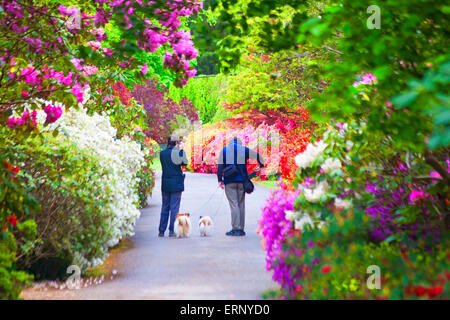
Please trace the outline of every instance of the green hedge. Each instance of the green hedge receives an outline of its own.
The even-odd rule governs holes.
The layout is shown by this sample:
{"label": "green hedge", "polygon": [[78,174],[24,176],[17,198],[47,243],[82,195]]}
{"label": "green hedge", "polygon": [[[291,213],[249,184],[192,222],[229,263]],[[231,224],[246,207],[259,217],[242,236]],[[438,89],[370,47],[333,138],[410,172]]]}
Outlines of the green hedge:
{"label": "green hedge", "polygon": [[217,76],[199,77],[190,79],[187,85],[182,88],[176,88],[175,86],[171,86],[169,90],[169,97],[177,102],[186,97],[192,102],[199,113],[199,117],[203,124],[214,122],[217,117],[223,110],[221,106],[223,96],[224,97],[227,84],[227,76],[221,75],[215,75]]}

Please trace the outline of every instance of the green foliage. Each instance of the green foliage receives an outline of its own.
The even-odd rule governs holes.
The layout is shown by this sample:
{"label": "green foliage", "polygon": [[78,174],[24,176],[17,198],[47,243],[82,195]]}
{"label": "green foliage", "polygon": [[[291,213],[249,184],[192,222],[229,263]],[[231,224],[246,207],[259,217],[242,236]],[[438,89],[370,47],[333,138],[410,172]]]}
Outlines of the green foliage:
{"label": "green foliage", "polygon": [[197,60],[197,66],[198,74],[201,75],[213,75],[218,74],[217,66],[219,62],[219,58],[215,52],[208,52],[204,53],[200,53],[199,57],[195,60]]}
{"label": "green foliage", "polygon": [[211,7],[217,5],[218,1],[216,0],[206,0],[202,2],[204,10],[200,12],[200,14],[195,17],[189,17],[188,27],[192,34],[192,37],[196,47],[199,49],[199,55],[196,59],[197,63],[196,67],[199,75],[216,75],[219,71],[219,58],[216,51],[218,47],[217,35],[221,27],[221,22],[214,19],[211,9]]}
{"label": "green foliage", "polygon": [[229,77],[218,75],[219,76],[205,77],[199,77],[191,79],[187,85],[182,88],[178,88],[171,86],[169,90],[169,97],[178,102],[185,98],[189,99],[193,104],[199,114],[199,117],[203,124],[209,123],[213,122],[218,112],[222,109],[221,105],[225,95],[225,90],[226,90]]}
{"label": "green foliage", "polygon": [[[21,231],[25,240],[29,242],[35,239],[36,231],[34,223],[32,220],[14,222],[8,219],[16,219],[23,212],[29,213],[32,210],[38,210],[39,206],[35,198],[30,195],[26,190],[26,186],[23,181],[16,177],[20,169],[15,163],[10,163],[3,147],[0,149],[0,299],[19,299],[22,288],[32,280],[33,276],[17,269],[16,264],[16,254],[18,250],[15,238],[13,232]],[[3,146],[4,140],[0,140]],[[2,131],[0,128],[0,136]]]}
{"label": "green foliage", "polygon": [[[302,289],[296,293],[296,298],[319,299],[388,299],[434,298],[440,296],[449,297],[450,287],[445,275],[448,270],[448,243],[444,243],[426,252],[420,249],[412,248],[407,250],[396,243],[392,244],[385,242],[378,245],[366,242],[364,235],[368,232],[367,225],[368,219],[364,212],[356,211],[355,213],[341,214],[332,217],[328,226],[320,230],[305,230],[301,236],[296,236],[288,240],[287,245],[299,248],[305,253],[300,256],[291,255],[286,261],[293,265],[300,266],[309,266],[308,276],[303,277],[297,283]],[[369,266],[378,266],[380,270],[380,288],[370,288],[366,285],[371,274],[368,270]],[[418,287],[435,288],[439,294],[429,294],[417,295],[414,290],[409,289]],[[329,265],[330,271],[325,273],[321,267]],[[315,259],[319,264],[312,263]]]}
{"label": "green foliage", "polygon": [[146,138],[143,142],[143,147],[145,151],[146,149],[145,156],[146,166],[142,168],[138,173],[137,178],[139,179],[138,190],[139,200],[139,204],[140,208],[144,208],[149,205],[148,200],[148,196],[152,194],[152,191],[155,184],[155,178],[154,164],[159,164],[157,157],[159,155],[160,149],[159,145],[153,140]]}
{"label": "green foliage", "polygon": [[262,111],[280,109],[286,110],[288,112],[299,108],[298,106],[309,103],[314,97],[326,88],[326,83],[322,76],[322,72],[321,61],[325,61],[329,54],[327,50],[318,50],[313,53],[304,54],[292,51],[288,52],[284,51],[270,55],[266,55],[260,52],[254,50],[243,56],[241,67],[236,73],[236,76],[230,77],[227,93],[225,100],[227,104],[240,104],[240,106],[234,110],[235,113],[255,109]]}
{"label": "green foliage", "polygon": [[28,285],[33,278],[33,276],[16,269],[15,265],[17,246],[13,234],[8,231],[2,231],[2,238],[0,242],[0,300],[19,299],[22,288],[26,285]]}

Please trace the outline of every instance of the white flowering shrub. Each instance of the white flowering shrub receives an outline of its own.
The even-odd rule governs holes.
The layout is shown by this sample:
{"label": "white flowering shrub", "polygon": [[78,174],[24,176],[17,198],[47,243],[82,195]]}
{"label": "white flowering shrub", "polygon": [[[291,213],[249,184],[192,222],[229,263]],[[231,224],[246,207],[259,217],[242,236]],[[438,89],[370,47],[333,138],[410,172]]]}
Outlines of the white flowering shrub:
{"label": "white flowering shrub", "polygon": [[[64,111],[56,121],[49,123],[45,110],[39,110],[33,115],[39,129],[42,133],[43,140],[39,143],[33,142],[28,150],[24,150],[23,159],[28,181],[32,187],[34,194],[42,206],[42,211],[35,216],[39,230],[40,225],[47,225],[48,218],[56,214],[60,215],[61,219],[51,221],[54,236],[42,233],[41,242],[42,248],[33,252],[24,264],[28,266],[45,256],[58,258],[64,256],[63,260],[71,259],[72,263],[84,268],[101,264],[108,254],[108,249],[118,243],[121,238],[133,235],[135,222],[140,215],[138,189],[139,182],[138,173],[146,164],[141,146],[124,135],[121,139],[117,139],[117,130],[111,124],[109,115],[105,113],[88,115],[84,107],[81,103],[78,110],[71,108],[67,110],[63,105],[37,98],[33,103],[44,106],[51,105]],[[59,132],[56,136],[51,132]]]}
{"label": "white flowering shrub", "polygon": [[295,162],[300,171],[295,182],[299,190],[299,196],[297,200],[300,210],[287,213],[286,218],[293,222],[294,229],[303,230],[306,225],[312,228],[321,228],[325,222],[326,211],[330,208],[339,211],[350,208],[352,202],[349,196],[349,190],[339,189],[337,182],[348,178],[343,170],[343,164],[348,164],[350,160],[347,154],[351,149],[353,145],[352,141],[345,139],[350,129],[346,123],[337,129],[331,128],[326,131],[321,140],[309,143],[305,151],[299,154],[295,158]]}
{"label": "white flowering shrub", "polygon": [[[139,201],[137,191],[137,173],[145,163],[144,154],[139,145],[127,137],[116,139],[116,129],[111,124],[108,115],[95,113],[90,117],[84,108],[77,110],[72,108],[68,111],[56,122],[48,127],[51,129],[56,128],[70,140],[76,143],[80,149],[86,150],[98,158],[102,166],[111,171],[104,183],[98,187],[108,194],[109,200],[104,210],[112,210],[111,222],[107,224],[111,227],[111,237],[104,246],[105,252],[108,247],[114,246],[121,238],[133,235],[134,226],[137,218],[139,218],[140,212],[137,207]],[[83,265],[95,265],[101,263],[101,258],[94,261],[83,261],[83,251],[77,255],[77,260]]]}
{"label": "white flowering shrub", "polygon": [[[123,116],[117,112],[114,116],[104,113],[88,114],[84,103],[91,103],[88,90],[84,90],[83,102],[76,108],[67,108],[61,103],[36,98],[30,100],[11,114],[5,114],[5,125],[0,127],[1,150],[3,170],[14,184],[6,179],[3,184],[8,205],[12,203],[11,208],[2,211],[3,225],[7,217],[18,249],[7,251],[13,252],[14,264],[13,269],[25,269],[33,274],[36,280],[67,277],[67,266],[77,264],[82,270],[102,263],[108,254],[108,249],[118,243],[121,238],[133,235],[135,223],[140,214],[138,189],[142,200],[151,192],[153,177],[146,161],[153,159],[149,151],[143,152],[145,134],[135,128],[138,124],[144,127],[139,121],[139,109],[128,110]],[[119,133],[111,123],[111,119],[119,129]],[[27,196],[12,190],[12,186]]]}
{"label": "white flowering shrub", "polygon": [[19,176],[27,185],[27,192],[38,202],[40,207],[28,212],[18,212],[18,220],[32,219],[37,227],[36,240],[32,242],[22,242],[22,237],[17,238],[18,243],[21,251],[17,262],[19,266],[32,270],[37,279],[45,278],[64,277],[67,266],[75,261],[79,266],[84,268],[103,261],[107,254],[107,243],[113,236],[112,229],[113,212],[110,208],[111,198],[102,186],[107,186],[109,182],[110,170],[104,167],[99,159],[89,151],[81,149],[77,144],[61,136],[54,137],[49,132],[45,132],[39,137],[30,138],[15,154],[15,158],[20,168]]}
{"label": "white flowering shrub", "polygon": [[302,169],[309,167],[313,161],[314,161],[320,157],[325,149],[328,145],[323,142],[324,141],[318,141],[320,142],[313,143],[309,143],[306,148],[305,151],[299,154],[295,157],[295,162],[298,167]]}

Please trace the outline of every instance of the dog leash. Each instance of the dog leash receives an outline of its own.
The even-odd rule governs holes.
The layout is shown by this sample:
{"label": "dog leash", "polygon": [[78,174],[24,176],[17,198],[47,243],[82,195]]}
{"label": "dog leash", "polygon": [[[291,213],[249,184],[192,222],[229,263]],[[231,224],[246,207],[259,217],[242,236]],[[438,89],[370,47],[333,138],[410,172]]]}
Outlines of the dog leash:
{"label": "dog leash", "polygon": [[[217,187],[207,200],[194,212],[201,212],[201,208],[202,209],[208,204],[209,204],[212,199],[217,193],[217,192],[220,188],[220,186],[217,186]],[[209,215],[213,220],[220,210],[221,206],[223,205],[224,199],[224,193],[222,193],[221,199],[219,204],[213,215]],[[206,216],[206,214],[199,214],[198,216],[203,215],[201,216]]]}
{"label": "dog leash", "polygon": [[221,200],[217,208],[215,213],[213,213],[215,214],[211,216],[211,219],[215,218],[215,217],[218,213],[222,207],[222,205],[224,201],[224,193],[223,191],[221,198]]}
{"label": "dog leash", "polygon": [[194,212],[200,212],[200,210],[204,208],[212,199],[216,194],[218,189],[221,187],[219,186],[217,186],[217,187],[207,200]]}

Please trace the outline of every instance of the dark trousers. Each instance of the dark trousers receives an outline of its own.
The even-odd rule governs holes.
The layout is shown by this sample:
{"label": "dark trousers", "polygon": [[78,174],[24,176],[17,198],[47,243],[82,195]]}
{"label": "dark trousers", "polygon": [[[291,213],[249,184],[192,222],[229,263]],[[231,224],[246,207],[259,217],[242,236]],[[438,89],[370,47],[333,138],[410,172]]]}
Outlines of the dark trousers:
{"label": "dark trousers", "polygon": [[160,221],[159,230],[160,233],[164,233],[167,228],[169,217],[170,214],[170,220],[169,231],[174,232],[175,215],[180,212],[179,211],[180,204],[181,200],[181,196],[182,192],[162,192],[162,205]]}

